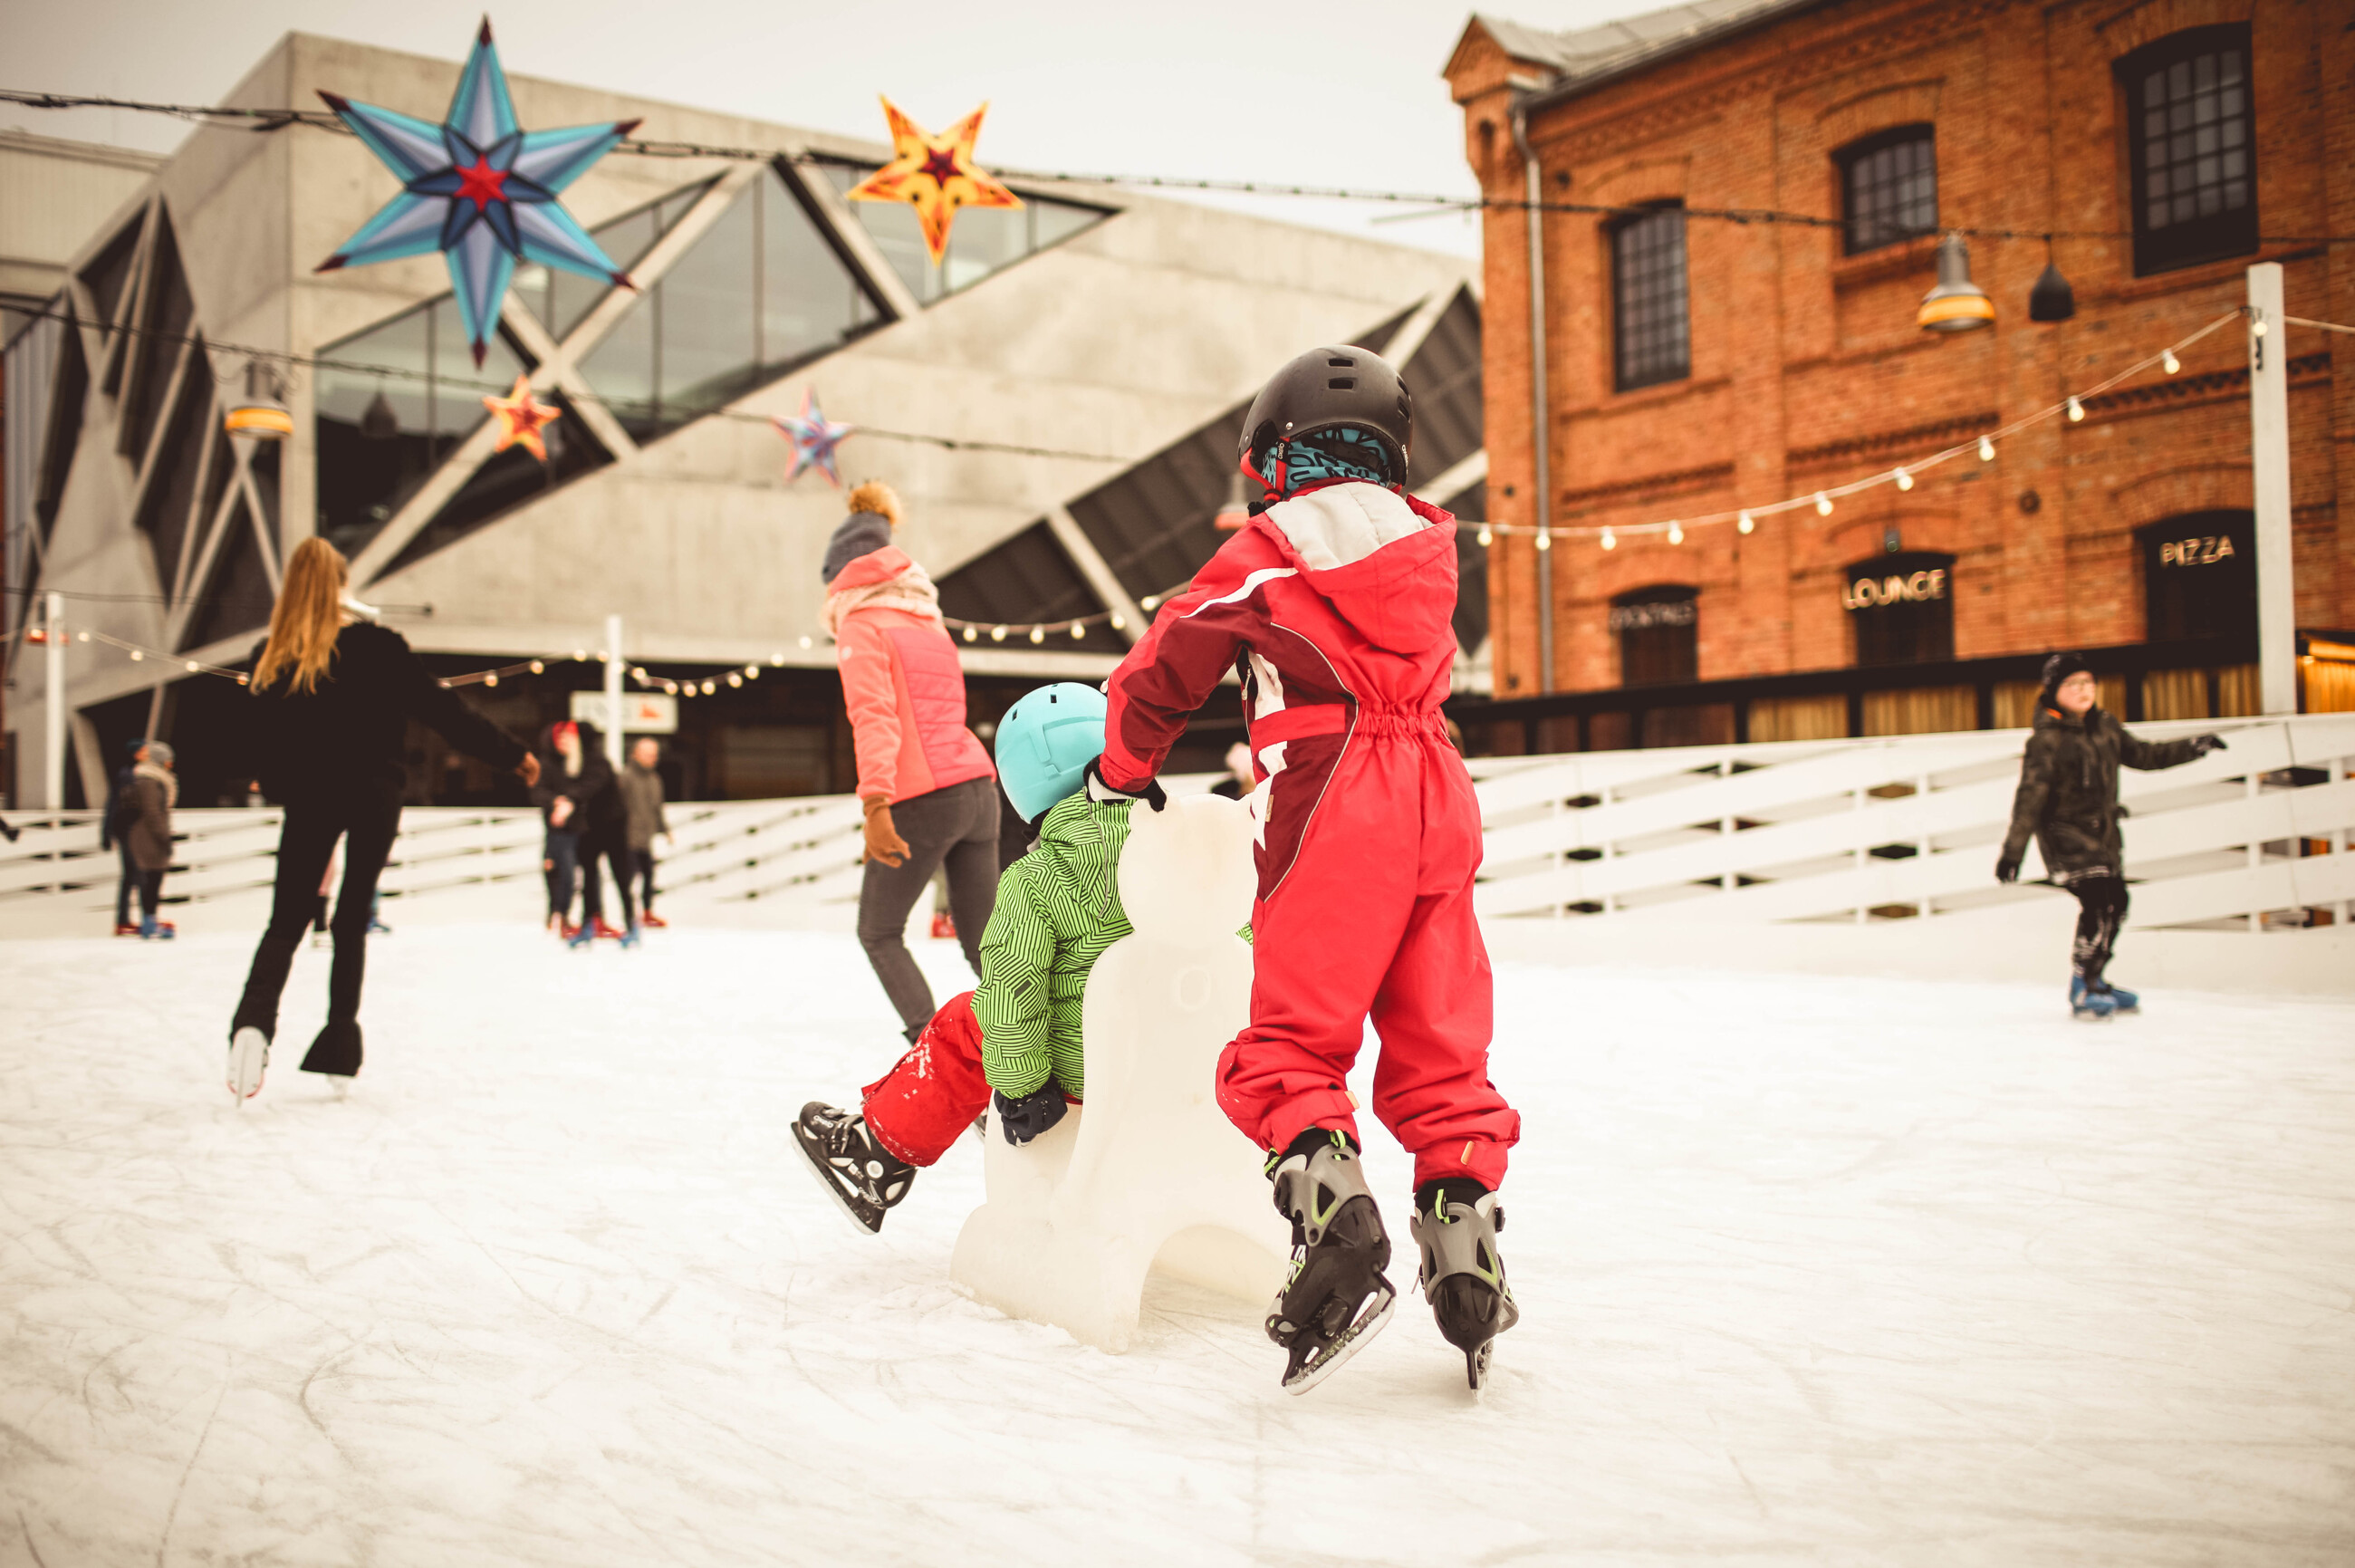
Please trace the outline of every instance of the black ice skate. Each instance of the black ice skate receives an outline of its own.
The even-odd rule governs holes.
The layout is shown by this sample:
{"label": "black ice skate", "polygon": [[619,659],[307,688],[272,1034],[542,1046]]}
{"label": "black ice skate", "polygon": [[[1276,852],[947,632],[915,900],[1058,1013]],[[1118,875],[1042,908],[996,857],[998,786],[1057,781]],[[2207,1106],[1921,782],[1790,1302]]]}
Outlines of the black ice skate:
{"label": "black ice skate", "polygon": [[1421,1252],[1419,1281],[1444,1336],[1465,1354],[1467,1380],[1475,1393],[1486,1388],[1494,1338],[1518,1322],[1518,1313],[1495,1240],[1505,1222],[1497,1195],[1468,1185],[1458,1189],[1477,1198],[1452,1197],[1444,1183],[1434,1183],[1420,1204],[1410,1228]]}
{"label": "black ice skate", "polygon": [[1265,1326],[1270,1339],[1290,1353],[1282,1386],[1296,1395],[1316,1385],[1370,1340],[1391,1318],[1397,1293],[1382,1273],[1390,1259],[1390,1243],[1354,1148],[1340,1133],[1316,1134],[1328,1140],[1306,1147],[1305,1136],[1271,1162],[1276,1207],[1293,1221],[1293,1262],[1287,1283],[1273,1303]]}
{"label": "black ice skate", "polygon": [[918,1168],[902,1161],[880,1147],[862,1117],[815,1101],[805,1105],[794,1126],[794,1138],[817,1179],[846,1213],[868,1232],[879,1232],[886,1211],[905,1198]]}

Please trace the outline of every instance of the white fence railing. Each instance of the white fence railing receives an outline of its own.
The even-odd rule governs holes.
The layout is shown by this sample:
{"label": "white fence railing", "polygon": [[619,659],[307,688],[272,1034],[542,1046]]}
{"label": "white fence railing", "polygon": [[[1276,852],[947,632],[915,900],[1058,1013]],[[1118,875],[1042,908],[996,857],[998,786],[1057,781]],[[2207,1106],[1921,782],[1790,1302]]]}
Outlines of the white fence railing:
{"label": "white fence railing", "polygon": [[[1501,951],[1711,961],[1732,944],[1775,960],[1838,967],[1872,954],[1912,955],[1881,965],[1962,972],[2008,943],[2020,957],[1977,963],[1982,973],[2030,972],[2064,934],[2067,901],[2033,883],[2043,872],[2031,850],[2019,887],[1992,879],[2026,734],[2023,731],[1474,760],[1487,841],[1477,907]],[[2174,770],[2123,773],[2131,931],[2202,933],[2202,984],[2277,973],[2249,955],[2300,951],[2307,971],[2326,976],[2349,947],[2355,820],[2355,714],[2135,726],[2149,739],[2220,730],[2230,748]],[[674,805],[660,874],[665,911],[713,922],[848,928],[858,892],[860,813],[851,798]],[[536,813],[411,807],[384,880],[389,912],[403,920],[538,919],[543,904]],[[96,816],[17,816],[21,840],[0,848],[0,936],[103,933],[113,905],[117,861],[99,849]],[[179,860],[165,889],[184,926],[252,930],[265,913],[281,813],[257,809],[181,811]],[[2281,933],[2325,939],[2298,948]]]}

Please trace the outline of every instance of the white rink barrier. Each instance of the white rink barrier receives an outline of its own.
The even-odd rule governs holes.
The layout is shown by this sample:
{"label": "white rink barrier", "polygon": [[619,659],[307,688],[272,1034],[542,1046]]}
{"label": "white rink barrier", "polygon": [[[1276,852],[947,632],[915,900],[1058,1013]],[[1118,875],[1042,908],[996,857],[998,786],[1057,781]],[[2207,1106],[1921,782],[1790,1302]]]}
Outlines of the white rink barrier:
{"label": "white rink barrier", "polygon": [[[2047,885],[2032,848],[2018,887],[1992,879],[2027,732],[2013,731],[1473,760],[1487,841],[1478,904],[1491,944],[1501,955],[1547,960],[2052,979],[2063,976],[2074,901]],[[2354,862],[2355,714],[2135,725],[2149,740],[2217,731],[2230,748],[2174,770],[2121,773],[2131,909],[2117,973],[2126,985],[2355,993]],[[676,845],[658,846],[663,912],[700,923],[850,929],[858,893],[860,812],[850,796],[672,805]],[[538,920],[544,906],[536,812],[410,807],[384,880],[389,921]],[[0,848],[0,935],[86,934],[109,930],[117,861],[98,848],[95,813],[12,816],[23,837]],[[184,840],[165,892],[184,929],[258,929],[265,916],[280,813],[260,810],[182,810],[175,818]]]}

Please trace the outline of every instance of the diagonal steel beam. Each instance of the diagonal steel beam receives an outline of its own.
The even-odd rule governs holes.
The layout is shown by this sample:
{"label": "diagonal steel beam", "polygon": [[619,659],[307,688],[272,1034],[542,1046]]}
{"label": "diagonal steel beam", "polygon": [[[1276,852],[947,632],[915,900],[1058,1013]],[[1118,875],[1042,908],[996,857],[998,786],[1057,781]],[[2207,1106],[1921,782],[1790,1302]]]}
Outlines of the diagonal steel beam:
{"label": "diagonal steel beam", "polygon": [[1050,530],[1105,607],[1119,613],[1124,623],[1117,633],[1132,645],[1142,635],[1148,623],[1102,555],[1062,502],[1048,507],[1045,516]]}

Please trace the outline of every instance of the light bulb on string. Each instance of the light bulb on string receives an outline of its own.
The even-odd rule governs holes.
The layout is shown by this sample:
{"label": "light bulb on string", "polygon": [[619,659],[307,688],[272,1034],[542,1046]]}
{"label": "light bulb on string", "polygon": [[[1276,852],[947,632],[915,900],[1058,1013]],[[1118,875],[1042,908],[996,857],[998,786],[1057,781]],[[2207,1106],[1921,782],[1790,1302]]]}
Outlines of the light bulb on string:
{"label": "light bulb on string", "polygon": [[199,671],[201,666],[196,661],[186,661],[185,667],[188,673],[196,673]]}
{"label": "light bulb on string", "polygon": [[604,649],[597,650],[596,658],[601,662],[608,662],[611,658],[608,651]]}
{"label": "light bulb on string", "polygon": [[678,684],[676,680],[666,679],[661,684],[663,689],[666,695],[677,696],[679,689]]}
{"label": "light bulb on string", "polygon": [[1978,441],[1978,457],[1983,462],[1992,462],[1996,455],[1996,449],[1991,438],[1983,435]]}
{"label": "light bulb on string", "polygon": [[1894,482],[1900,491],[1910,491],[1914,487],[1915,482],[1910,472],[1901,467],[1894,471]]}
{"label": "light bulb on string", "polygon": [[799,637],[798,645],[801,649],[807,650],[813,645],[811,637],[805,635]]}
{"label": "light bulb on string", "polygon": [[1139,602],[1141,609],[1149,612],[1156,610],[1161,602],[1161,596],[1155,594],[1146,596]]}
{"label": "light bulb on string", "polygon": [[535,675],[543,673],[545,667],[543,661],[537,659],[529,661],[528,667],[529,672]]}
{"label": "light bulb on string", "polygon": [[[1615,534],[1606,526],[1601,532],[1599,539],[1600,548],[1606,552],[1615,549],[1616,542]],[[1541,532],[1540,536],[1540,548],[1544,548],[1548,536]]]}
{"label": "light bulb on string", "polygon": [[1818,516],[1829,516],[1833,510],[1833,503],[1828,494],[1818,490],[1814,498],[1814,506]]}
{"label": "light bulb on string", "polygon": [[993,627],[989,635],[991,639],[995,643],[1003,643],[1007,635],[1007,628],[1003,625],[997,625]]}
{"label": "light bulb on string", "polygon": [[1738,531],[1744,536],[1753,532],[1756,525],[1752,513],[1746,509],[1740,511],[1737,522]]}
{"label": "light bulb on string", "polygon": [[730,671],[726,678],[728,685],[731,688],[741,688],[744,683],[744,677],[740,672]]}
{"label": "light bulb on string", "polygon": [[708,696],[716,694],[716,684],[714,680],[707,677],[699,684],[702,694]]}
{"label": "light bulb on string", "polygon": [[133,649],[128,652],[131,662],[140,662],[144,661],[144,655],[137,649]]}
{"label": "light bulb on string", "polygon": [[1029,630],[1028,639],[1034,645],[1042,644],[1044,640],[1044,627],[1035,625]]}
{"label": "light bulb on string", "polygon": [[783,667],[785,663],[785,656],[781,652],[774,652],[771,656],[771,667]]}
{"label": "light bulb on string", "polygon": [[577,649],[572,656],[576,662],[583,662],[589,657],[586,649]]}
{"label": "light bulb on string", "polygon": [[1685,536],[1678,520],[1671,520],[1667,530],[1668,540],[1672,545],[1681,545]]}
{"label": "light bulb on string", "polygon": [[1477,543],[1485,549],[1493,545],[1494,539],[1492,529],[1485,523],[1477,531]]}
{"label": "light bulb on string", "polygon": [[2250,330],[2251,336],[2260,339],[2267,336],[2267,323],[2260,316],[2253,320]]}
{"label": "light bulb on string", "polygon": [[2180,361],[2171,348],[2163,353],[2162,365],[2165,373],[2171,375],[2178,373],[2180,369]]}
{"label": "light bulb on string", "polygon": [[1069,635],[1075,641],[1083,640],[1085,634],[1085,628],[1083,623],[1079,620],[1074,620],[1069,629]]}
{"label": "light bulb on string", "polygon": [[2073,422],[2082,421],[2084,417],[2084,410],[2078,397],[2073,394],[2067,398],[2065,405],[2069,420]]}
{"label": "light bulb on string", "polygon": [[969,644],[977,641],[978,635],[977,630],[974,625],[968,624],[964,626],[962,630],[963,640]]}
{"label": "light bulb on string", "polygon": [[747,680],[757,679],[761,673],[760,667],[755,663],[745,666],[742,673]]}
{"label": "light bulb on string", "polygon": [[1120,632],[1124,630],[1126,624],[1124,615],[1118,612],[1114,612],[1110,618],[1110,626],[1115,632]]}
{"label": "light bulb on string", "polygon": [[91,633],[84,631],[78,634],[78,641],[84,643],[88,643],[91,639]]}

